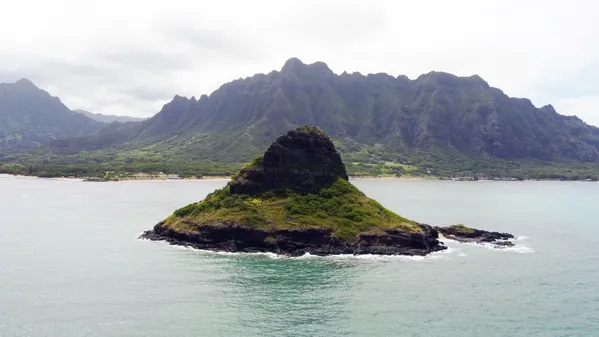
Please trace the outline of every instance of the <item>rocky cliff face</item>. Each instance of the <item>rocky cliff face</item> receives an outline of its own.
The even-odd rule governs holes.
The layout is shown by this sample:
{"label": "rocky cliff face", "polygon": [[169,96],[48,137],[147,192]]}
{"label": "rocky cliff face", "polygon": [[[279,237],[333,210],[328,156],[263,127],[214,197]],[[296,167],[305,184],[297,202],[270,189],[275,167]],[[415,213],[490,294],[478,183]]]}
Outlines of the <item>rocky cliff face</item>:
{"label": "rocky cliff face", "polygon": [[263,156],[257,158],[247,167],[240,171],[229,185],[232,194],[253,194],[273,189],[289,189],[296,192],[305,193],[315,193],[321,188],[331,185],[338,177],[348,181],[347,173],[339,155],[330,139],[320,129],[313,127],[302,127],[291,131],[279,137],[267,150]]}

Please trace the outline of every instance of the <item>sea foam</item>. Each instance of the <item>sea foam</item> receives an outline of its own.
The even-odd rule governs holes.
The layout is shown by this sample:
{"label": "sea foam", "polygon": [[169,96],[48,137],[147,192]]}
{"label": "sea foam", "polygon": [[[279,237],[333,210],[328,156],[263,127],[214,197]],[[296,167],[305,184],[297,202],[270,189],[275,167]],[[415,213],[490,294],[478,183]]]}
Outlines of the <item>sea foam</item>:
{"label": "sea foam", "polygon": [[394,255],[362,254],[339,254],[322,256],[306,253],[300,256],[291,256],[273,253],[271,252],[234,252],[216,251],[204,249],[199,249],[189,246],[171,245],[166,242],[158,242],[178,249],[197,252],[204,254],[208,254],[224,256],[261,256],[266,258],[275,259],[304,260],[359,260],[382,261],[427,261],[432,260],[445,259],[455,252],[460,250],[449,246],[446,250],[434,252],[424,256]]}
{"label": "sea foam", "polygon": [[517,242],[525,241],[531,238],[527,236],[520,236],[513,239],[517,243],[512,247],[499,247],[491,243],[462,242],[450,239],[444,238],[442,241],[447,244],[448,243],[455,247],[462,245],[466,245],[473,246],[482,247],[496,251],[510,252],[515,253],[523,254],[536,253],[537,251],[529,247]]}

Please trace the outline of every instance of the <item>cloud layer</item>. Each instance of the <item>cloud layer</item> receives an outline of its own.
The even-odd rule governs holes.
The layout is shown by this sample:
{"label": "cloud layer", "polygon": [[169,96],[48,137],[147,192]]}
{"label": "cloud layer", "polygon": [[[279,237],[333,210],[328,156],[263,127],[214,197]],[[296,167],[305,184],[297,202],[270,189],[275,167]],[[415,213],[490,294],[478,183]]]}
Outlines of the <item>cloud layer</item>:
{"label": "cloud layer", "polygon": [[298,57],[305,62],[325,61],[335,72],[385,72],[395,75],[405,74],[412,78],[433,70],[444,71],[464,76],[478,74],[490,83],[512,96],[531,98],[536,105],[553,104],[561,114],[575,114],[592,124],[599,125],[599,27],[599,5],[592,1],[476,1],[472,0],[384,1],[222,1],[209,3],[185,1],[112,1],[92,2],[71,0],[43,1],[23,0],[5,5],[0,13],[0,82],[10,82],[25,77],[62,99],[70,107],[108,114],[147,116],[154,114],[174,95],[198,96],[211,92],[230,80],[279,69],[287,58]]}

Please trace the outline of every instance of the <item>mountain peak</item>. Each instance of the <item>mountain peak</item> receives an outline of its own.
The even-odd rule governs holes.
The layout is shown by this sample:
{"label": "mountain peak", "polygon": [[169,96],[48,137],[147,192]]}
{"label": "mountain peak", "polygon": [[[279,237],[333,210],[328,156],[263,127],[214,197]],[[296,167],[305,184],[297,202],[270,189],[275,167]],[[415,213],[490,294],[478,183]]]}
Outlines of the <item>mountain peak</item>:
{"label": "mountain peak", "polygon": [[21,87],[32,88],[39,89],[34,83],[29,80],[25,78],[23,78],[15,82],[15,84],[20,86]]}
{"label": "mountain peak", "polygon": [[311,64],[307,64],[303,63],[300,59],[294,57],[286,61],[282,69],[281,68],[281,73],[288,74],[303,75],[307,74],[311,75],[324,74],[333,74],[332,70],[331,70],[326,63],[319,61]]}
{"label": "mountain peak", "polygon": [[188,101],[188,98],[184,97],[186,96],[175,95],[172,100],[173,101]]}
{"label": "mountain peak", "polygon": [[488,83],[478,75],[474,75],[466,77],[462,77],[449,73],[437,71],[431,71],[431,72],[421,75],[415,80],[421,84],[433,84],[451,86],[474,85],[479,85],[487,89],[489,88]]}
{"label": "mountain peak", "polygon": [[418,77],[419,79],[422,78],[426,79],[429,78],[435,79],[448,78],[458,78],[458,76],[448,73],[440,71],[430,71],[430,72],[423,74]]}
{"label": "mountain peak", "polygon": [[348,179],[345,167],[333,143],[321,129],[311,126],[305,126],[294,129],[279,137],[266,151],[263,156],[257,158],[239,172],[230,184],[231,194],[251,194],[272,190],[289,189],[297,192],[308,193],[314,192],[331,184],[339,178]]}
{"label": "mountain peak", "polygon": [[281,72],[285,73],[292,72],[297,69],[301,67],[305,67],[306,65],[300,59],[296,57],[292,57],[286,61],[281,70]]}
{"label": "mountain peak", "polygon": [[557,112],[554,107],[550,104],[544,105],[541,109],[544,111],[554,115],[558,113]]}

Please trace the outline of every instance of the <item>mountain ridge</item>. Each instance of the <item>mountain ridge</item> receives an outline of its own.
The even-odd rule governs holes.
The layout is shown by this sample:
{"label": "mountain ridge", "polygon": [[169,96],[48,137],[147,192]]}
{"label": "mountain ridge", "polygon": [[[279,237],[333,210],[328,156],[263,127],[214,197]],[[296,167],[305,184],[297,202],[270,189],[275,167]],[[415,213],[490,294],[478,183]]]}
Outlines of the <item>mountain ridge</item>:
{"label": "mountain ridge", "polygon": [[53,139],[85,135],[96,132],[100,127],[99,123],[85,116],[76,113],[67,108],[58,98],[39,88],[28,79],[23,78],[13,83],[0,83],[0,151],[16,151],[44,144]]}
{"label": "mountain ridge", "polygon": [[215,163],[237,164],[250,161],[278,135],[299,125],[314,125],[323,129],[334,141],[352,174],[404,173],[408,170],[442,175],[447,173],[486,174],[493,176],[508,176],[517,171],[519,176],[525,176],[528,169],[539,165],[551,170],[550,177],[560,172],[570,172],[569,167],[584,167],[584,172],[599,172],[599,128],[587,124],[577,117],[559,115],[552,106],[535,107],[529,99],[509,97],[477,75],[459,77],[445,72],[433,71],[410,80],[406,75],[393,76],[383,73],[363,75],[359,72],[336,74],[323,62],[305,64],[295,57],[286,62],[280,70],[239,79],[224,84],[208,95],[188,98],[176,95],[154,116],[141,122],[104,124],[93,133],[51,139],[47,148],[34,151],[65,165],[82,161],[92,163],[100,161],[134,162]]}
{"label": "mountain ridge", "polygon": [[[215,131],[241,130],[252,139],[261,138],[260,132],[271,137],[290,127],[308,124],[320,126],[334,138],[349,138],[353,140],[402,148],[427,148],[431,146],[454,146],[459,152],[485,154],[504,159],[531,158],[541,160],[571,159],[586,162],[596,161],[599,157],[599,129],[583,122],[579,119],[560,115],[549,105],[537,109],[529,99],[507,97],[500,89],[491,87],[479,76],[460,77],[442,72],[430,72],[412,80],[404,76],[394,77],[383,73],[363,75],[355,74],[336,75],[322,61],[307,66],[296,57],[286,62],[281,70],[237,80],[224,84],[209,95],[202,95],[199,100],[177,96],[145,124],[144,129],[133,141],[159,134],[155,130],[175,129],[178,137],[187,132],[208,133]],[[585,138],[571,141],[567,138],[586,132]],[[174,136],[175,132],[163,132],[161,140]],[[268,140],[260,140],[260,147],[267,145]],[[519,123],[511,123],[510,118],[516,119]],[[560,137],[549,137],[550,132]],[[173,128],[171,123],[176,123],[179,127]]]}

